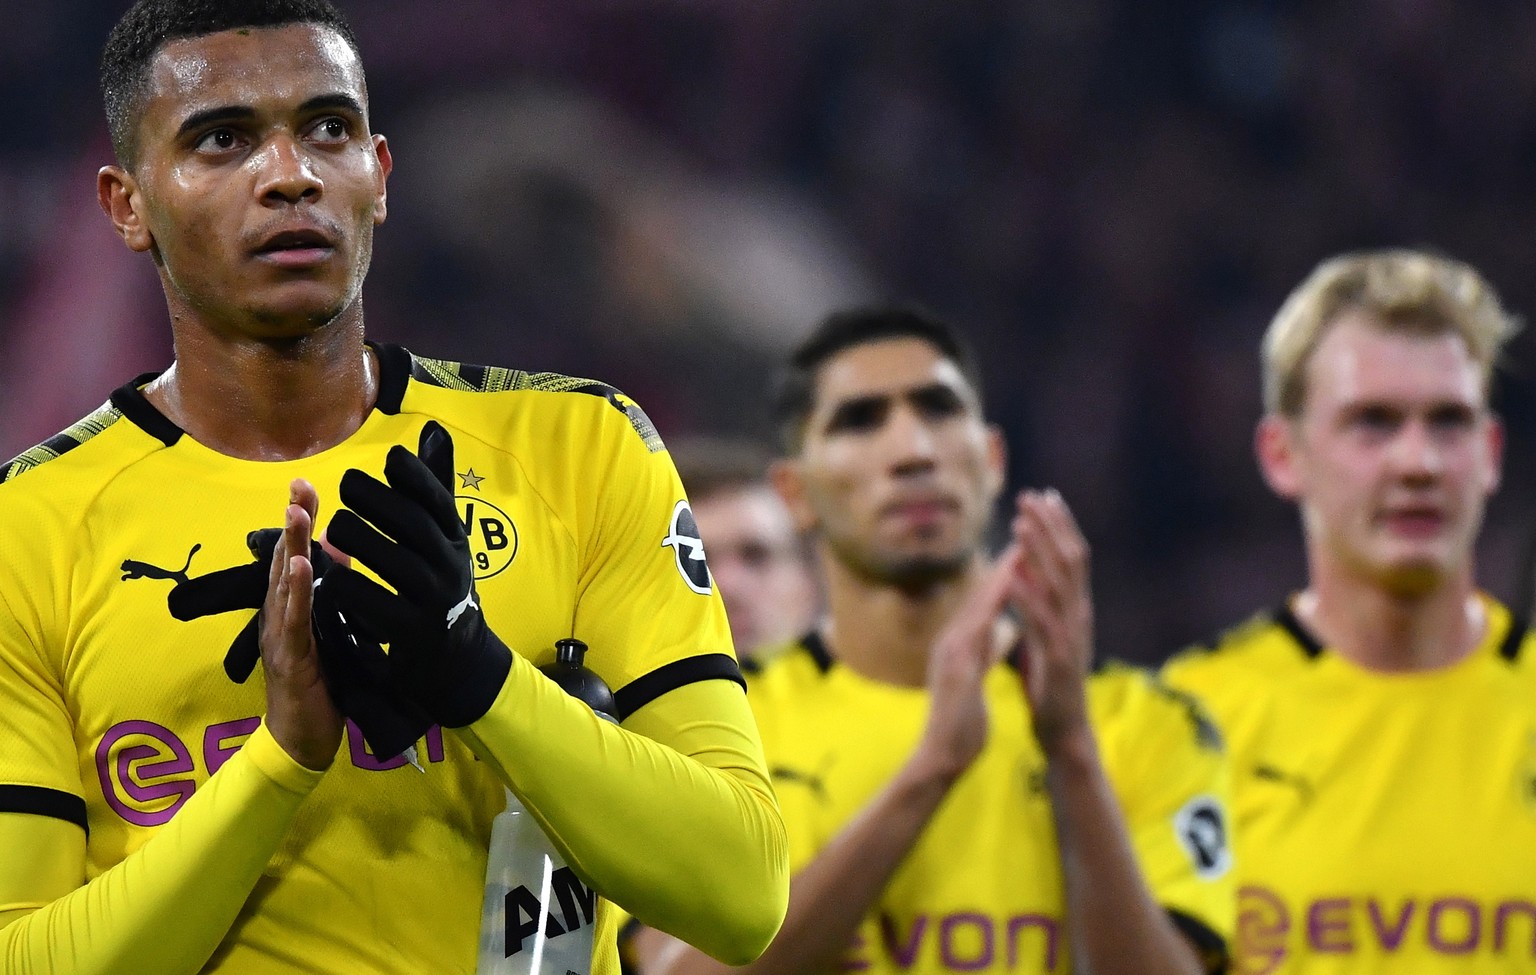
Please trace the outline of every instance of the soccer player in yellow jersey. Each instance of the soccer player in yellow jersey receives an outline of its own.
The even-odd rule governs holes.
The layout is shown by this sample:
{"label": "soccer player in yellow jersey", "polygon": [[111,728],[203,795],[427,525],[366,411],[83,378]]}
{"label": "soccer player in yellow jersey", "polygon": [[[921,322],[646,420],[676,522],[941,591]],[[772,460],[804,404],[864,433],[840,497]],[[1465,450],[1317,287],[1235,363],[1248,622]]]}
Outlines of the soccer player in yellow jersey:
{"label": "soccer player in yellow jersey", "polygon": [[[973,361],[951,328],[921,312],[875,308],[834,313],[798,349],[787,376],[781,408],[788,458],[776,466],[775,479],[801,526],[814,532],[830,605],[822,624],[750,677],[749,693],[785,818],[794,873],[786,925],[750,972],[1001,972],[1190,973],[1222,969],[1234,908],[1225,833],[1226,761],[1212,729],[1186,697],[1162,690],[1144,673],[1116,667],[1089,678],[1092,645],[1086,545],[1059,497],[1030,491],[1019,496],[1008,549],[989,565],[981,542],[1004,479],[1002,438],[984,420]],[[717,972],[723,966],[663,934],[640,932],[633,947],[646,975]]]}
{"label": "soccer player in yellow jersey", "polygon": [[1218,719],[1234,759],[1236,862],[1240,889],[1237,970],[1248,975],[1412,972],[1416,975],[1536,972],[1536,651],[1522,621],[1476,586],[1472,552],[1486,502],[1498,484],[1503,433],[1487,401],[1493,366],[1514,325],[1487,282],[1467,265],[1426,253],[1399,250],[1344,255],[1322,263],[1285,301],[1263,341],[1265,413],[1255,438],[1259,463],[1271,488],[1300,508],[1309,572],[1307,587],[1207,648],[1192,649],[1169,661],[1165,679],[1204,698]]}
{"label": "soccer player in yellow jersey", "polygon": [[[8,973],[468,973],[475,970],[491,821],[514,789],[570,865],[554,880],[548,936],[596,927],[595,972],[616,972],[615,905],[735,963],[755,958],[776,931],[788,895],[784,835],[722,611],[681,485],[655,430],[635,403],[598,382],[422,359],[398,347],[366,343],[360,293],[392,163],[386,139],[371,132],[363,71],[351,30],[326,0],[140,0],[115,27],[103,58],[103,85],[118,164],[100,170],[99,200],[124,243],[153,259],[166,295],[177,355],[170,369],[123,385],[97,413],[0,468],[0,970]],[[570,636],[590,644],[587,662],[615,691],[618,725],[601,720],[537,671]],[[414,748],[370,749],[385,713],[419,736]],[[204,594],[201,611],[172,613],[179,592]],[[509,916],[508,941],[521,946],[529,919]],[[311,545],[320,528],[352,562]]]}

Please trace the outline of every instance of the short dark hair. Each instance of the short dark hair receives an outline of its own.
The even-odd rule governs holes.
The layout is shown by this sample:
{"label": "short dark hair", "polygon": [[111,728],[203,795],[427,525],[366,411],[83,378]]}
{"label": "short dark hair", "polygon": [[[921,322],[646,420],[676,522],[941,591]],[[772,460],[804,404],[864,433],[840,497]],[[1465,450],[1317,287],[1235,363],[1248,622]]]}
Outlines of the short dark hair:
{"label": "short dark hair", "polygon": [[869,305],[838,310],[826,315],[794,351],[776,380],[773,399],[774,415],[781,448],[787,454],[797,453],[803,443],[805,425],[814,406],[817,373],[829,359],[848,348],[887,339],[914,338],[928,343],[958,367],[980,398],[982,385],[979,367],[970,346],[955,328],[924,309],[903,305]]}
{"label": "short dark hair", "polygon": [[670,455],[691,501],[697,502],[718,494],[730,493],[757,486],[769,486],[767,472],[773,457],[765,445],[751,439],[716,436],[698,435],[681,438],[668,444]]}
{"label": "short dark hair", "polygon": [[114,152],[122,165],[130,167],[137,161],[137,124],[147,92],[150,65],[157,52],[169,41],[249,27],[278,27],[293,24],[316,24],[335,30],[357,52],[359,48],[354,32],[339,10],[328,0],[138,0],[113,28],[104,49],[101,64],[101,87]]}

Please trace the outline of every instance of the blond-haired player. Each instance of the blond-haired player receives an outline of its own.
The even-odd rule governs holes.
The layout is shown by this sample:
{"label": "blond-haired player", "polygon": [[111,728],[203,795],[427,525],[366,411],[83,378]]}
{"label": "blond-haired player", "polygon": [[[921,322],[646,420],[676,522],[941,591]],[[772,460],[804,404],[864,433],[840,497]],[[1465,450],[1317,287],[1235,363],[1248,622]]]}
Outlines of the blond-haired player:
{"label": "blond-haired player", "polygon": [[1517,326],[1486,281],[1469,266],[1433,254],[1396,250],[1339,256],[1320,265],[1283,304],[1263,345],[1265,408],[1255,443],[1267,483],[1300,508],[1310,576],[1305,588],[1209,647],[1187,651],[1166,666],[1167,681],[1203,697],[1224,729],[1233,755],[1240,907],[1237,970],[1244,973],[1536,972],[1536,675],[1524,624],[1476,585],[1472,552],[1486,502],[1498,485],[1503,433],[1487,399],[1498,351]]}

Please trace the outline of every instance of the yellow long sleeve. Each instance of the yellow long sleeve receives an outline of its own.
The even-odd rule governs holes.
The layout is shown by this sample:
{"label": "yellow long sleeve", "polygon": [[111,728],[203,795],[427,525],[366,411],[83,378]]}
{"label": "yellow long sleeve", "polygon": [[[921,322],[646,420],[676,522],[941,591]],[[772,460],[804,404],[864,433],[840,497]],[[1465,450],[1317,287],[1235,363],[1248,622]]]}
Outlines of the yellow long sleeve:
{"label": "yellow long sleeve", "polygon": [[609,899],[648,925],[664,930],[731,964],[744,964],[759,955],[778,930],[788,903],[788,868],[784,828],[768,778],[755,723],[740,687],[723,680],[700,681],[672,690],[629,717],[622,728],[601,720],[519,657],[490,712],[462,732],[482,759],[492,762],[579,875]]}
{"label": "yellow long sleeve", "polygon": [[6,975],[68,972],[74,975],[113,975],[151,971],[168,975],[196,972],[205,964],[232,925],[304,800],[323,775],[296,764],[262,725],[163,828],[127,858],[89,882],[46,903],[37,903],[69,879],[36,870],[38,860],[71,865],[82,882],[85,837],[75,824],[26,814],[0,814],[0,849],[28,849],[29,856],[0,857],[0,919],[0,952]]}

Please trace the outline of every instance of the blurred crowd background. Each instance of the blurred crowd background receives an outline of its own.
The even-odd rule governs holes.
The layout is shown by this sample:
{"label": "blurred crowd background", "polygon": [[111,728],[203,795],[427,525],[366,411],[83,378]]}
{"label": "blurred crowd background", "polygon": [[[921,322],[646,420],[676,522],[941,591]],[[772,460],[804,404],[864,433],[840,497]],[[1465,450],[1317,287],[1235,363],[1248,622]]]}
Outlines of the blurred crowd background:
{"label": "blurred crowd background", "polygon": [[[1282,297],[1323,257],[1348,248],[1426,245],[1479,266],[1520,315],[1536,312],[1536,3],[1520,0],[866,0],[342,0],[359,33],[372,92],[374,129],[389,136],[397,168],[366,294],[371,332],[429,355],[598,377],[639,398],[664,434],[767,434],[765,393],[775,360],[828,308],[873,298],[918,302],[963,326],[984,354],[989,406],[1008,434],[1013,485],[1059,486],[1093,543],[1102,653],[1153,662],[1280,598],[1303,577],[1295,513],[1267,493],[1250,456],[1259,411],[1257,342]],[[150,263],[124,250],[95,206],[95,170],[110,157],[95,80],[98,50],[127,0],[9,2],[0,58],[0,459],[17,453],[100,404],[113,386],[170,361],[164,308]],[[1536,427],[1536,335],[1517,338],[1496,394],[1510,433],[1505,488],[1491,509],[1481,556],[1486,587],[1524,606],[1523,574],[1536,524],[1531,488]]]}

